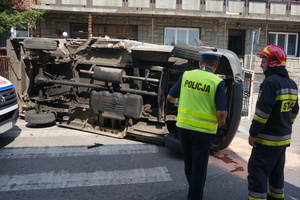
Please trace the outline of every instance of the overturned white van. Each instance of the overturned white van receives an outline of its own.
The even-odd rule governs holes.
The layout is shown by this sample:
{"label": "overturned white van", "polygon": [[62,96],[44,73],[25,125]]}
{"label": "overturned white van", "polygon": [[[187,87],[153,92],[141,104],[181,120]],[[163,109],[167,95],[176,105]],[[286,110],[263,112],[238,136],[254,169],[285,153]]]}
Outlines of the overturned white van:
{"label": "overturned white van", "polygon": [[185,70],[191,70],[199,67],[199,50],[205,50],[222,52],[223,55],[220,60],[220,66],[216,72],[225,81],[228,101],[229,114],[225,126],[220,129],[215,137],[213,147],[217,149],[226,148],[234,137],[240,121],[243,95],[242,77],[242,71],[238,57],[229,50],[210,47],[202,47],[183,45],[168,46],[149,44],[130,40],[99,38],[94,37],[87,39],[20,38],[11,38],[7,43],[8,55],[10,59],[11,79],[16,86],[19,102],[20,115],[24,117],[26,122],[30,124],[44,124],[56,122],[57,125],[72,128],[119,138],[130,138],[158,144],[166,144],[171,150],[180,151],[175,123],[176,119],[176,108],[167,102],[166,97],[170,89]]}

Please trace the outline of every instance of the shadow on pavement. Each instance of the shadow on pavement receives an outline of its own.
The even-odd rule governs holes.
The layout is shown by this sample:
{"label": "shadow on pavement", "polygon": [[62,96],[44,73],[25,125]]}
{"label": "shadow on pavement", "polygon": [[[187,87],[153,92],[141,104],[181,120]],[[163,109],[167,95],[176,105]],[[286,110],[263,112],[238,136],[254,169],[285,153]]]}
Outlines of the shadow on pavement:
{"label": "shadow on pavement", "polygon": [[20,135],[21,131],[21,130],[18,126],[14,126],[12,129],[0,135],[0,149],[1,149],[13,142],[15,139],[16,138]]}

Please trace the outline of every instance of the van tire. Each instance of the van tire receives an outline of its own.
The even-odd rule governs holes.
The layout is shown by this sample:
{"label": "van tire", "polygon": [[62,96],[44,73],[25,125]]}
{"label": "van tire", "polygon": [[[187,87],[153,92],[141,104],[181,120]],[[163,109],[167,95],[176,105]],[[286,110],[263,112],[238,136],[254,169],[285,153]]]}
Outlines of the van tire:
{"label": "van tire", "polygon": [[25,114],[25,121],[29,124],[36,125],[49,124],[55,121],[56,119],[55,115],[53,114],[55,113],[44,113],[40,114],[27,112]]}
{"label": "van tire", "polygon": [[24,47],[25,49],[34,50],[52,50],[52,51],[57,49],[57,43],[56,41],[45,38],[29,38],[24,40]]}
{"label": "van tire", "polygon": [[165,141],[165,145],[169,150],[173,151],[182,155],[183,153],[182,147],[181,144],[179,137],[179,134],[177,133],[169,132],[171,133],[167,134]]}
{"label": "van tire", "polygon": [[[174,133],[170,132],[166,137],[165,141],[165,145],[169,150],[173,151],[182,155],[183,153],[183,152],[180,140],[178,133]],[[226,136],[220,136],[218,135],[214,137],[218,137],[219,141],[217,142],[215,139],[217,138],[214,138],[211,146],[211,150],[222,150],[228,147],[235,135],[235,134],[230,136],[224,137]]]}
{"label": "van tire", "polygon": [[182,44],[175,44],[173,51],[173,55],[176,57],[182,58],[188,60],[195,61],[199,62],[200,60],[200,56],[199,51],[204,51],[203,47],[194,46],[190,45]]}

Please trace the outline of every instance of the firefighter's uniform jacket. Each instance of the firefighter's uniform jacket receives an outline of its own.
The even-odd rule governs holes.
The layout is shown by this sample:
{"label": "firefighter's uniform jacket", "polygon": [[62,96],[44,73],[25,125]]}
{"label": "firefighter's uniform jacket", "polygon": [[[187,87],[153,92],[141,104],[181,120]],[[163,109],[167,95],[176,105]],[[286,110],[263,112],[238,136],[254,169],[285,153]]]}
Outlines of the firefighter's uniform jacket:
{"label": "firefighter's uniform jacket", "polygon": [[[285,161],[285,148],[290,145],[292,129],[292,125],[299,111],[298,98],[298,88],[294,81],[290,79],[286,70],[285,67],[273,67],[265,71],[266,78],[261,85],[255,112],[249,132],[251,136],[255,137],[255,141],[256,147],[253,148],[251,156],[249,160],[248,171],[249,194],[248,199],[251,200],[268,200],[273,199],[278,200],[284,199],[283,185],[284,181],[283,173]],[[269,180],[269,187],[266,185]]]}

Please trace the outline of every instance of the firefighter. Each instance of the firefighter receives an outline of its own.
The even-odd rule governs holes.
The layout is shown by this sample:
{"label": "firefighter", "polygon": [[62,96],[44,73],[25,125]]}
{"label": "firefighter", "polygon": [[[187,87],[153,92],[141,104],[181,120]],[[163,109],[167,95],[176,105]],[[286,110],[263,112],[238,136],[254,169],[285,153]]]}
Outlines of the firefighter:
{"label": "firefighter", "polygon": [[249,132],[249,143],[252,147],[252,151],[248,164],[248,200],[284,200],[284,171],[286,147],[290,146],[292,125],[299,111],[298,98],[298,89],[296,83],[290,79],[287,71],[285,67],[287,58],[285,51],[281,47],[274,45],[268,45],[258,52],[258,56],[262,58],[260,67],[262,68],[265,78],[260,87],[258,98],[255,111]]}
{"label": "firefighter", "polygon": [[200,69],[193,70],[184,72],[183,75],[171,89],[167,98],[172,103],[177,103],[177,97],[179,100],[177,122],[178,131],[180,135],[183,152],[185,171],[186,177],[189,184],[188,199],[191,200],[201,200],[203,197],[203,189],[205,184],[208,161],[212,140],[212,136],[217,132],[218,125],[222,126],[225,125],[225,120],[227,116],[227,106],[225,90],[225,84],[223,80],[214,74],[215,70],[217,69],[219,58],[222,54],[218,52],[199,52],[202,54],[202,58],[200,62]]}

